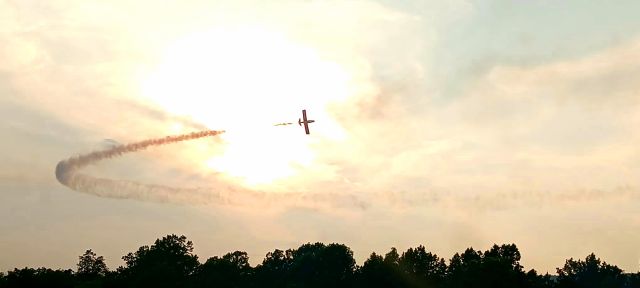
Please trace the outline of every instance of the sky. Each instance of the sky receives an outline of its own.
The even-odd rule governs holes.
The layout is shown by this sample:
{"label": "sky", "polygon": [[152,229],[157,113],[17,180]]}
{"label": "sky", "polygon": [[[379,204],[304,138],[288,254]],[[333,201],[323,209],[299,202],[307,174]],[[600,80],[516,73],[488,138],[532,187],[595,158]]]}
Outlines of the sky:
{"label": "sky", "polygon": [[[569,258],[583,258],[591,252],[629,272],[640,271],[640,135],[640,22],[638,1],[507,0],[397,1],[0,1],[0,143],[0,272],[19,267],[75,268],[77,257],[89,248],[104,256],[111,269],[124,264],[120,257],[167,234],[185,234],[202,260],[236,250],[247,251],[254,266],[270,251],[297,247],[305,242],[343,243],[352,248],[359,264],[372,252],[385,253],[392,247],[402,250],[420,245],[446,259],[470,246],[484,251],[494,243],[514,243],[519,247],[524,267],[552,273]],[[75,192],[55,180],[56,163],[67,158],[128,143],[210,129],[227,131],[217,136],[156,147],[96,162],[82,169],[82,174],[120,184]],[[308,136],[296,125],[272,126],[284,122],[297,122],[302,108],[315,120]]]}

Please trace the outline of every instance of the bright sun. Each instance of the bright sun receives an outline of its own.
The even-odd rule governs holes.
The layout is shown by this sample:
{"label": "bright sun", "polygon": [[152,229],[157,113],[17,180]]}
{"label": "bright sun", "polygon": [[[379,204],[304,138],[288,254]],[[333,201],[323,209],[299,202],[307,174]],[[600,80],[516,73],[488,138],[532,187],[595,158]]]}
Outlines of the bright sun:
{"label": "bright sun", "polygon": [[[205,161],[207,166],[248,186],[269,185],[295,175],[313,163],[315,157],[312,142],[329,138],[334,139],[343,137],[343,130],[327,111],[328,105],[345,100],[349,93],[348,84],[351,76],[338,64],[323,60],[315,50],[293,42],[281,34],[255,27],[214,28],[205,32],[195,33],[177,41],[167,49],[161,62],[143,83],[143,95],[173,114],[189,116],[212,129],[228,131],[222,136],[226,144],[223,153]],[[311,126],[312,134],[308,136],[297,125],[273,127],[273,123],[296,122],[303,108],[308,109],[310,118],[317,121]]]}

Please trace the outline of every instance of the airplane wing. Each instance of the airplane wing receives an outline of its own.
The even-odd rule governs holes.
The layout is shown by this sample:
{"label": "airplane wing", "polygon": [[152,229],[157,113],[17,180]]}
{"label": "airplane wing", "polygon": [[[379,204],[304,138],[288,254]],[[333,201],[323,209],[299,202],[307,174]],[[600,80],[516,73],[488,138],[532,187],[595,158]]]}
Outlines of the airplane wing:
{"label": "airplane wing", "polygon": [[302,110],[303,117],[303,121],[302,121],[304,124],[305,132],[306,134],[310,134],[308,123],[306,112],[306,110]]}

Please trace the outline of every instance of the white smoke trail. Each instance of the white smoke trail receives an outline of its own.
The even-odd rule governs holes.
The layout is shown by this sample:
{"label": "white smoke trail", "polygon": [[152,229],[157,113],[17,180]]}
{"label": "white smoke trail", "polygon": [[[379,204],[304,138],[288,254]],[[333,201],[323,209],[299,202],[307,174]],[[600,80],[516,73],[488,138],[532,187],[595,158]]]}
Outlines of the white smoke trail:
{"label": "white smoke trail", "polygon": [[142,150],[151,147],[218,135],[225,131],[203,131],[187,134],[147,140],[129,144],[117,146],[107,150],[97,151],[63,160],[57,164],[55,173],[58,181],[62,184],[76,191],[100,197],[123,199],[130,199],[166,203],[191,204],[209,204],[214,203],[236,205],[248,205],[260,203],[264,205],[277,204],[294,205],[312,207],[328,206],[333,207],[354,207],[364,209],[367,205],[350,194],[342,195],[327,193],[262,193],[235,186],[220,184],[214,188],[178,188],[159,185],[144,184],[131,181],[99,178],[77,172],[82,168],[99,161]]}
{"label": "white smoke trail", "polygon": [[81,168],[95,162],[105,159],[110,158],[124,154],[134,152],[145,149],[151,146],[156,146],[168,144],[195,139],[205,137],[214,136],[225,132],[223,131],[216,131],[210,130],[174,136],[167,136],[163,138],[150,139],[134,143],[117,146],[107,150],[91,152],[91,153],[70,158],[59,162],[56,167],[56,179],[62,184],[72,189],[76,188],[75,172]]}
{"label": "white smoke trail", "polygon": [[156,202],[175,202],[182,203],[193,202],[196,198],[223,199],[222,195],[199,189],[184,189],[155,185],[149,185],[128,181],[97,178],[77,172],[83,167],[102,160],[146,149],[152,146],[164,145],[206,137],[218,135],[225,132],[210,130],[186,134],[146,140],[129,144],[117,146],[107,150],[97,151],[63,160],[57,164],[55,172],[57,180],[62,184],[76,191],[90,194],[101,197],[134,199],[141,200],[148,200]]}

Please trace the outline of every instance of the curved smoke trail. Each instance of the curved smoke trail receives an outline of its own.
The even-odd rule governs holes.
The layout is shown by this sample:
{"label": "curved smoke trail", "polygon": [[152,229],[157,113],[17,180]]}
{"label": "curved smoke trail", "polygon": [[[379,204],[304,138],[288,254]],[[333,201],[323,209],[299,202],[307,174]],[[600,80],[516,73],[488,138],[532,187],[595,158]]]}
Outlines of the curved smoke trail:
{"label": "curved smoke trail", "polygon": [[76,191],[90,194],[101,197],[134,199],[141,200],[150,200],[156,202],[178,202],[183,203],[192,202],[196,199],[211,199],[224,200],[226,197],[220,193],[213,193],[209,190],[197,189],[185,189],[156,185],[148,185],[129,181],[98,178],[83,174],[77,172],[83,167],[102,160],[119,156],[123,154],[143,150],[152,146],[157,146],[206,137],[218,135],[225,132],[209,130],[186,134],[146,140],[129,144],[117,146],[107,150],[97,151],[60,161],[56,166],[55,173],[57,180],[62,184]]}
{"label": "curved smoke trail", "polygon": [[117,146],[107,150],[97,151],[60,161],[57,165],[55,173],[58,181],[62,184],[72,189],[77,187],[77,181],[75,172],[81,168],[98,161],[145,149],[151,146],[158,146],[163,145],[221,134],[225,131],[216,131],[210,130],[174,136],[167,136],[163,138],[150,139],[134,143]]}
{"label": "curved smoke trail", "polygon": [[57,164],[55,172],[57,180],[62,184],[76,191],[100,197],[123,199],[130,199],[166,203],[193,204],[205,204],[216,203],[238,205],[244,205],[252,203],[270,204],[268,203],[308,205],[315,206],[322,203],[334,206],[353,206],[363,208],[367,205],[352,195],[338,195],[334,193],[310,194],[293,192],[289,193],[263,193],[221,183],[216,184],[216,189],[208,188],[178,188],[159,185],[144,184],[131,181],[99,178],[79,173],[79,169],[102,160],[146,149],[152,146],[157,146],[206,137],[218,135],[225,132],[211,130],[181,135],[146,140],[129,144],[117,146],[103,151],[97,151],[63,160]]}

